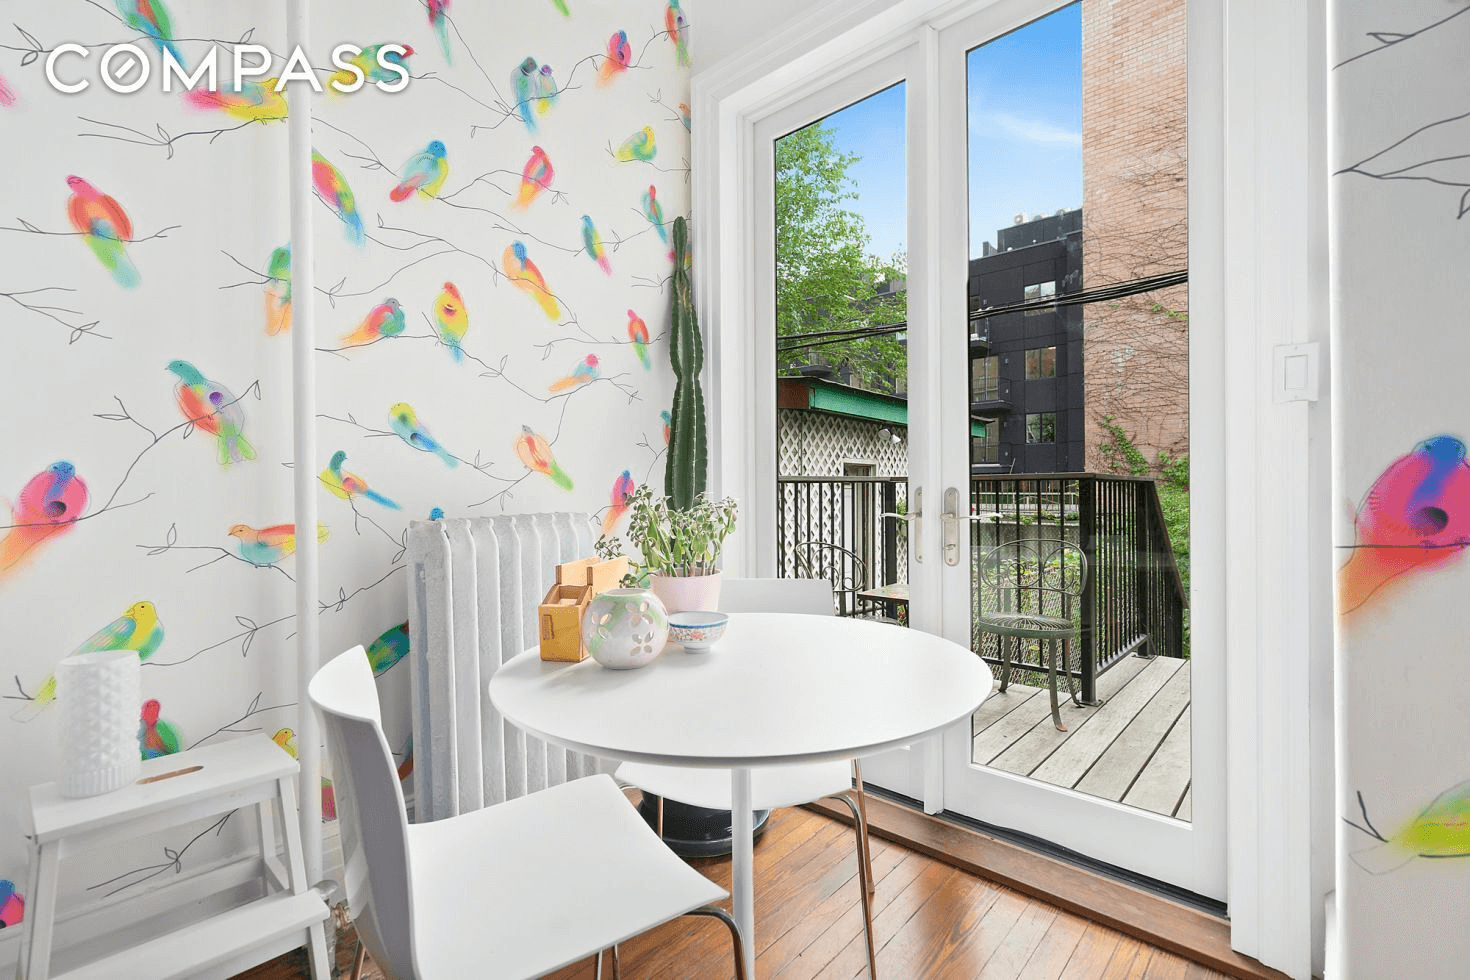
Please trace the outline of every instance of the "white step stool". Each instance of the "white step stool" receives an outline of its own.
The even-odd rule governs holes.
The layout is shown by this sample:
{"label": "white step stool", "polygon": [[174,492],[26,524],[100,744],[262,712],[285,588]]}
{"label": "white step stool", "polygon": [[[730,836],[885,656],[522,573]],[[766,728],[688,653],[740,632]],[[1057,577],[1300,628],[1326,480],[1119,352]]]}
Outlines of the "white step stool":
{"label": "white step stool", "polygon": [[[260,734],[145,761],[139,781],[118,791],[84,798],[63,798],[54,782],[31,787],[32,855],[18,971],[19,980],[86,980],[224,978],[307,944],[314,980],[329,980],[325,926],[329,911],[325,902],[306,880],[295,796],[298,763],[270,739]],[[60,860],[85,850],[243,807],[256,807],[265,875],[279,892],[56,975],[51,970]],[[285,866],[277,855],[276,814],[285,832]]]}

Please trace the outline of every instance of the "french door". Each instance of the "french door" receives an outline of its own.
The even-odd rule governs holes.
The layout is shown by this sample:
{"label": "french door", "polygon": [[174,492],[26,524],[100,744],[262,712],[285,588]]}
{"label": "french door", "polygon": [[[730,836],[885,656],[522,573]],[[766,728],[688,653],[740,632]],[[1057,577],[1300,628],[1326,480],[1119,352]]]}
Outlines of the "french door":
{"label": "french door", "polygon": [[[1139,28],[1054,0],[978,3],[884,42],[766,114],[754,126],[751,334],[746,377],[725,379],[719,411],[743,415],[745,439],[724,448],[727,469],[742,461],[773,478],[745,506],[749,574],[819,575],[834,580],[845,614],[893,617],[971,648],[1011,681],[969,720],[929,743],[864,761],[869,781],[942,810],[1012,830],[1215,899],[1224,899],[1223,636],[1188,626],[1220,622],[1222,555],[1189,548],[1190,516],[1204,546],[1223,506],[1218,482],[1198,479],[1222,466],[1220,346],[1211,311],[1190,307],[1190,293],[1220,261],[1187,213],[1188,179],[1188,148],[1211,135],[1187,128],[1182,1],[1157,47],[1166,65],[1151,79],[1110,76],[1106,45]],[[1051,607],[1038,591],[1001,594],[987,571],[997,549],[1034,575],[1072,570],[1076,594]],[[873,276],[860,286],[801,221],[817,222],[831,239],[833,210],[856,217]],[[999,608],[1064,618],[1065,644],[997,634],[987,615]],[[817,203],[834,162],[844,158],[837,196]],[[1048,654],[1056,654],[1057,716],[1052,715]]]}

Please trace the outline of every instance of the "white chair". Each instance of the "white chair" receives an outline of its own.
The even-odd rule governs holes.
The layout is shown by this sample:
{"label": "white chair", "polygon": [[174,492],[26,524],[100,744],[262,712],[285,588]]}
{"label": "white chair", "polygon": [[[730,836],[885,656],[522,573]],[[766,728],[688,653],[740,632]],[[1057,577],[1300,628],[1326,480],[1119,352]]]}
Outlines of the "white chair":
{"label": "white chair", "polygon": [[734,940],[736,977],[744,980],[741,936],[729,914],[709,904],[729,895],[672,855],[648,828],[608,775],[587,777],[488,808],[431,823],[410,825],[381,719],[372,670],[360,645],[328,662],[313,678],[307,694],[323,716],[332,756],[344,861],[345,893],[361,942],[352,977],[359,978],[366,950],[386,976],[395,980],[459,980],[466,977],[533,978],[595,954],[600,978],[603,950],[675,917],[688,913],[717,917],[727,925]]}
{"label": "white chair", "polygon": [[[755,811],[802,805],[826,798],[840,799],[852,812],[856,835],[860,886],[870,976],[877,980],[870,896],[874,891],[860,763],[839,760],[834,762],[758,768],[751,773],[752,806]],[[614,774],[617,779],[658,797],[657,834],[663,835],[663,802],[665,798],[711,810],[728,810],[732,807],[730,770],[673,767],[638,763],[623,763]],[[835,613],[832,584],[820,579],[726,579],[721,586],[721,607],[724,612],[781,612],[831,616]]]}

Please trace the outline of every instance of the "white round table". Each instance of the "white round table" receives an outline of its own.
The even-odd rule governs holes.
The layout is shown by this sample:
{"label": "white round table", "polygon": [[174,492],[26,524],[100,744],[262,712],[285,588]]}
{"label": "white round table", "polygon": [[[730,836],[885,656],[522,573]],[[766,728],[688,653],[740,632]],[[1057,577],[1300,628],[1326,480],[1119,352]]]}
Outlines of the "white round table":
{"label": "white round table", "polygon": [[649,666],[637,670],[609,671],[590,659],[577,664],[542,662],[535,648],[512,659],[496,672],[487,686],[492,703],[511,723],[551,743],[620,761],[732,770],[733,904],[735,917],[744,934],[748,977],[755,978],[751,768],[788,763],[849,759],[912,743],[971,715],[992,689],[992,674],[983,661],[968,649],[939,637],[893,625],[853,619],[788,614],[732,613],[726,635],[709,652],[690,654],[673,645]]}

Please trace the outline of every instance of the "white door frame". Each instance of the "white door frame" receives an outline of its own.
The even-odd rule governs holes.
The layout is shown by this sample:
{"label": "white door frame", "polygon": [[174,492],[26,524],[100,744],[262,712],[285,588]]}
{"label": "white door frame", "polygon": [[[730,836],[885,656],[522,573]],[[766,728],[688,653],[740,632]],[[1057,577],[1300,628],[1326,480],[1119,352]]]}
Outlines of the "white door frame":
{"label": "white door frame", "polygon": [[[1223,554],[1223,563],[1199,563],[1193,574],[1196,590],[1225,596],[1219,609],[1195,608],[1191,628],[1221,635],[1226,653],[1215,681],[1225,694],[1227,889],[1235,948],[1295,977],[1308,977],[1314,948],[1311,817],[1314,749],[1309,721],[1310,650],[1332,626],[1308,615],[1312,568],[1307,514],[1331,510],[1319,489],[1329,484],[1309,468],[1308,438],[1322,433],[1302,405],[1272,404],[1272,347],[1317,339],[1326,297],[1325,235],[1318,206],[1326,176],[1311,168],[1320,158],[1323,85],[1311,75],[1326,41],[1317,7],[1256,0],[1198,0],[1190,8],[1191,166],[1190,203],[1195,301],[1215,311],[1224,387],[1233,405],[1218,435],[1231,465],[1193,473],[1193,483],[1219,486],[1230,505],[1223,515],[1191,528],[1196,553]],[[742,499],[743,526],[726,553],[736,574],[769,574],[774,568],[775,481],[773,339],[754,333],[756,263],[770,260],[755,248],[756,124],[801,94],[926,26],[938,28],[1005,0],[838,0],[810,8],[752,47],[691,78],[696,301],[711,340],[706,379],[715,443],[711,458],[711,486]],[[910,532],[922,537],[926,555],[936,555],[940,486],[929,473],[910,476],[925,492],[925,520]],[[1192,346],[1204,340],[1201,309],[1192,310]],[[1202,141],[1212,119],[1217,140]]]}

